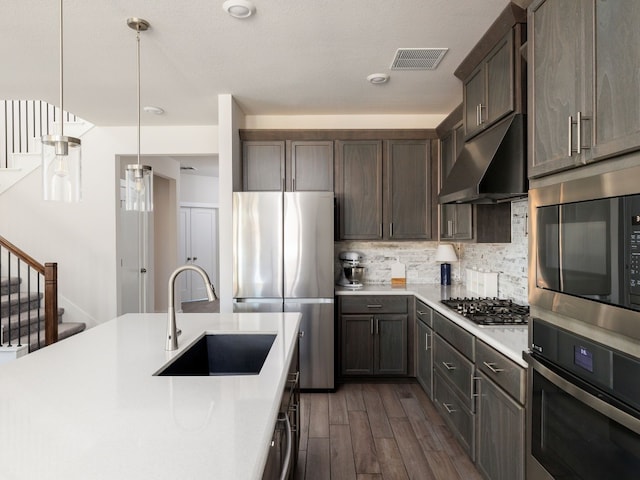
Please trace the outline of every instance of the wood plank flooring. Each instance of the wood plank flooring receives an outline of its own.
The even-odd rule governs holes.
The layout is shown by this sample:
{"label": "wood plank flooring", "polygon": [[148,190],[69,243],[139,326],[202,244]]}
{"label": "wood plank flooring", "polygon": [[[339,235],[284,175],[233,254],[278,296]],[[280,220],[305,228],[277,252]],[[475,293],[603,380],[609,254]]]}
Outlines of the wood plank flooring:
{"label": "wood plank flooring", "polygon": [[335,393],[302,393],[301,400],[300,452],[296,472],[296,480],[477,480],[482,478],[440,417],[432,403],[418,384],[365,384],[349,383],[339,386]]}

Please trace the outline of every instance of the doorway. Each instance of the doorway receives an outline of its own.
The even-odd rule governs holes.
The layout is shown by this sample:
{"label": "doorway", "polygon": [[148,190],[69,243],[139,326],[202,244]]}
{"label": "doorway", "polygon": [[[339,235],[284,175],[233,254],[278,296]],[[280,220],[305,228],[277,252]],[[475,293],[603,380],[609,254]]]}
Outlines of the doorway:
{"label": "doorway", "polygon": [[[180,224],[179,228],[180,250],[179,262],[187,264],[196,264],[205,270],[214,284],[214,287],[218,285],[218,263],[217,259],[218,245],[218,208],[213,208],[181,206],[180,211]],[[201,278],[193,272],[184,272],[179,279],[182,302],[189,302],[207,299],[206,290]]]}

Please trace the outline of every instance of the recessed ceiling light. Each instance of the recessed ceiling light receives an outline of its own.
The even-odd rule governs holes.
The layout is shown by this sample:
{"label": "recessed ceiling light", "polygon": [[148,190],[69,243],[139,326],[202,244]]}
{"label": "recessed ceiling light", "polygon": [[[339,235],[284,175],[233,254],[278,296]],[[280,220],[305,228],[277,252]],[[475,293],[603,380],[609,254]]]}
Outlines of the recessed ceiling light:
{"label": "recessed ceiling light", "polygon": [[162,115],[164,112],[165,111],[161,108],[156,106],[146,106],[142,108],[145,112],[154,114],[158,115]]}
{"label": "recessed ceiling light", "polygon": [[381,84],[386,83],[389,79],[389,75],[384,73],[374,73],[368,76],[367,75],[367,79],[370,83],[375,84]]}
{"label": "recessed ceiling light", "polygon": [[255,13],[256,9],[252,2],[245,0],[226,0],[223,4],[223,9],[230,15],[235,18],[243,19],[249,17]]}

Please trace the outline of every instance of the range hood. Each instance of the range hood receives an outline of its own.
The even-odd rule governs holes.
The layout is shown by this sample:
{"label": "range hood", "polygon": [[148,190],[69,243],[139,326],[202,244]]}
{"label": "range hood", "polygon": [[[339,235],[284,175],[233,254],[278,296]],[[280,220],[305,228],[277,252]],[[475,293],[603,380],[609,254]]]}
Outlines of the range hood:
{"label": "range hood", "polygon": [[526,135],[524,114],[512,114],[466,143],[446,179],[440,192],[439,199],[440,204],[455,203],[494,203],[527,196],[528,185],[526,165]]}

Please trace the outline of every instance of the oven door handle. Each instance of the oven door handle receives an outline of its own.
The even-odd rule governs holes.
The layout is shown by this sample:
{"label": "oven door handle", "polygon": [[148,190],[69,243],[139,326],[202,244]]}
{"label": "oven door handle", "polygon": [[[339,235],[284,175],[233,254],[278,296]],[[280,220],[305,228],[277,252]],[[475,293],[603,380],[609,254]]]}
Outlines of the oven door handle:
{"label": "oven door handle", "polygon": [[522,355],[531,368],[562,390],[584,404],[592,408],[598,412],[640,435],[640,420],[637,418],[615,407],[595,396],[585,391],[538,361],[526,352]]}

